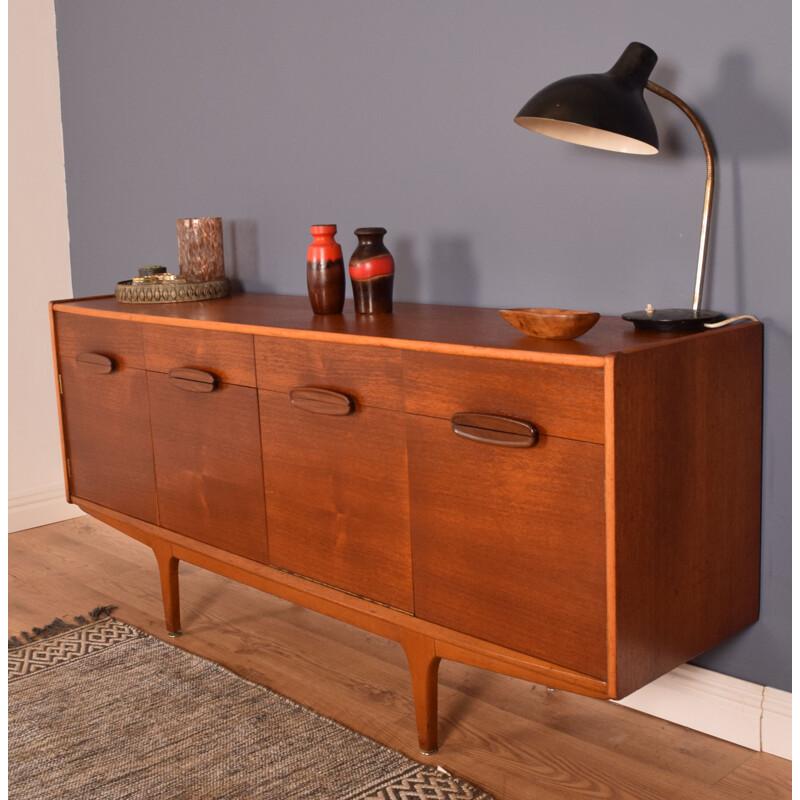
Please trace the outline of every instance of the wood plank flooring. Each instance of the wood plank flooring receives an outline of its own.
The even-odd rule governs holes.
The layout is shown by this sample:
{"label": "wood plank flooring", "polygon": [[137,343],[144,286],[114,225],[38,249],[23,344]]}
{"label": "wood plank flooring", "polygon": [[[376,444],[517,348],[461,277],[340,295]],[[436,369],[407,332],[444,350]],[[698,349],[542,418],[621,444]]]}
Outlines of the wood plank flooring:
{"label": "wood plank flooring", "polygon": [[[611,703],[577,696],[450,662],[442,662],[440,673],[440,751],[432,758],[418,754],[410,682],[403,651],[396,644],[183,563],[180,568],[183,636],[169,642],[224,666],[415,759],[436,764],[481,786],[499,800],[739,800],[778,800],[791,797],[791,762],[701,734]],[[156,564],[150,549],[86,516],[51,525],[12,534],[9,539],[9,635],[43,625],[58,617],[68,619],[100,605],[116,605],[115,616],[166,640]]]}

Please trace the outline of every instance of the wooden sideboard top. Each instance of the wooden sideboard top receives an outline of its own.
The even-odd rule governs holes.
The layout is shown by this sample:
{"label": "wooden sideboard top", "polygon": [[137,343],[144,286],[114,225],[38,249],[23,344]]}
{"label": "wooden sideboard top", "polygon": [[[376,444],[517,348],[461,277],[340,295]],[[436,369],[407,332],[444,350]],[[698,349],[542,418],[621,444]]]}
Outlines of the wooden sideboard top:
{"label": "wooden sideboard top", "polygon": [[355,343],[363,345],[468,355],[492,355],[514,360],[549,362],[599,367],[606,356],[670,343],[688,336],[713,336],[724,334],[725,329],[697,334],[640,332],[619,317],[603,316],[591,330],[576,340],[561,341],[538,339],[522,335],[502,319],[496,309],[411,303],[395,303],[392,315],[356,316],[351,300],[347,301],[342,315],[314,316],[307,297],[268,294],[240,293],[221,299],[183,303],[133,304],[120,303],[112,296],[56,301],[57,311],[178,326],[188,326],[283,337]]}

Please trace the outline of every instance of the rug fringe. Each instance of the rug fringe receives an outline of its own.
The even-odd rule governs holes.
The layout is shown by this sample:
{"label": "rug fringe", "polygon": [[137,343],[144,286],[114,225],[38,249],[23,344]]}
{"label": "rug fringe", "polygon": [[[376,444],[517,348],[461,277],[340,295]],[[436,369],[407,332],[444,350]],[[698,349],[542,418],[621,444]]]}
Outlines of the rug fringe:
{"label": "rug fringe", "polygon": [[84,615],[73,617],[74,623],[66,622],[59,618],[55,618],[52,622],[42,628],[34,627],[31,632],[23,631],[17,636],[12,636],[8,641],[8,649],[22,646],[34,641],[47,638],[69,630],[74,629],[109,616],[117,608],[113,606],[100,606],[93,609],[85,616]]}

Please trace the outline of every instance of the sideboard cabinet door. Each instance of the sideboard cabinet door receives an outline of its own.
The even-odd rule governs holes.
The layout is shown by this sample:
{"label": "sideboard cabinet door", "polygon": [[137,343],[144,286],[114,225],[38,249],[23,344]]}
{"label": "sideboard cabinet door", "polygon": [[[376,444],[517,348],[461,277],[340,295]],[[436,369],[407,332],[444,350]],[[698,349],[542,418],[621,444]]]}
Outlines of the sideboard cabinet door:
{"label": "sideboard cabinet door", "polygon": [[543,435],[533,447],[511,447],[471,440],[454,434],[449,420],[417,416],[410,421],[408,438],[416,616],[604,680],[607,672],[604,501],[604,446]]}
{"label": "sideboard cabinet door", "polygon": [[252,336],[150,325],[145,330],[145,347],[160,521],[161,526],[228,551],[262,563],[268,562],[267,536]]}
{"label": "sideboard cabinet door", "polygon": [[169,375],[148,372],[148,385],[152,420],[158,501],[162,526],[228,551],[263,563],[267,562],[267,540],[261,462],[256,389],[220,383],[209,393],[186,390],[170,383]]}
{"label": "sideboard cabinet door", "polygon": [[405,423],[402,407],[400,354],[395,351],[337,343],[300,341],[261,336],[254,338],[261,416],[271,564],[358,595],[407,611],[413,610]]}
{"label": "sideboard cabinet door", "polygon": [[141,324],[55,313],[55,327],[62,396],[62,413],[66,454],[69,464],[69,494],[151,523],[158,523],[151,438],[142,347]]}
{"label": "sideboard cabinet door", "polygon": [[407,473],[404,417],[398,412],[359,406],[349,415],[322,414],[294,404],[288,394],[260,390],[259,395],[261,413],[271,564],[378,602],[409,611],[413,609]]}

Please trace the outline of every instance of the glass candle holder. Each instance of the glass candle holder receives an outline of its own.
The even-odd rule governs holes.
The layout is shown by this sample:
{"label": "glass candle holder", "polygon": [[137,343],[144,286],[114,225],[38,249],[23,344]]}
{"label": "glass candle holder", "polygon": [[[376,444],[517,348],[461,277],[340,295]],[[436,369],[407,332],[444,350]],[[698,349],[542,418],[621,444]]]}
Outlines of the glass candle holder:
{"label": "glass candle holder", "polygon": [[222,230],[222,219],[218,217],[180,219],[176,221],[180,272],[191,283],[225,279],[225,273]]}

